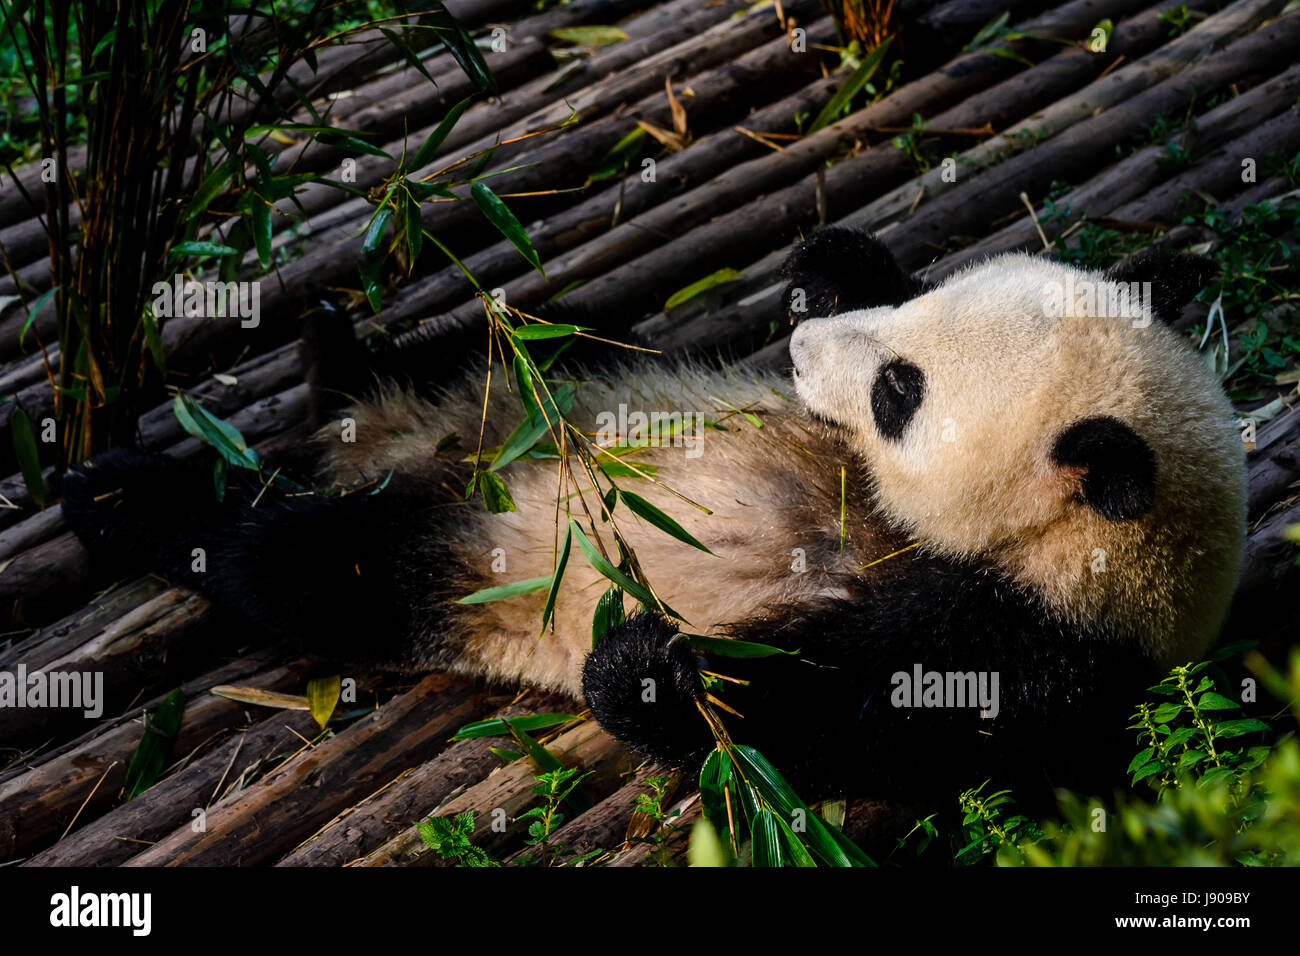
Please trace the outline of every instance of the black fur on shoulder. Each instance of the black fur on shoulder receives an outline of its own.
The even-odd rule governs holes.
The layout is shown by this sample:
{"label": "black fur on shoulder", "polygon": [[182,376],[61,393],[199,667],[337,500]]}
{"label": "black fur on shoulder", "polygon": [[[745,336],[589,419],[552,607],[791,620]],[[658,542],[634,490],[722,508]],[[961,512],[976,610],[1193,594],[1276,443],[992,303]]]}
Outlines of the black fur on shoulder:
{"label": "black fur on shoulder", "polygon": [[[744,716],[720,713],[734,742],[756,745],[808,800],[846,793],[892,799],[955,794],[990,778],[1050,807],[1051,787],[1077,785],[1090,790],[1122,779],[1127,737],[1120,731],[1132,702],[1154,677],[1154,669],[1129,640],[1074,628],[1038,609],[1030,598],[992,573],[920,555],[886,587],[840,599],[772,608],[764,617],[734,626],[730,636],[798,652],[756,659],[715,658],[709,669],[750,683],[716,683],[711,691]],[[712,739],[695,703],[700,692],[689,669],[693,658],[670,623],[641,615],[608,634],[589,656],[583,688],[600,724],[638,751],[679,766],[695,766]],[[978,707],[895,707],[895,674],[913,675],[918,665],[925,672],[998,674],[998,715],[982,719]],[[649,676],[659,690],[653,703],[642,699],[643,680]]]}
{"label": "black fur on shoulder", "polygon": [[127,449],[114,449],[70,470],[63,481],[63,510],[69,524],[101,567],[111,567],[116,575],[153,570],[174,583],[191,587],[269,635],[299,639],[303,646],[336,658],[398,667],[417,608],[428,607],[427,595],[407,593],[416,581],[438,580],[421,561],[437,564],[426,542],[438,539],[437,527],[430,527],[416,501],[392,484],[376,495],[363,491],[331,498],[264,487],[258,475],[244,469],[230,468],[223,500],[216,500],[211,460],[193,463]]}
{"label": "black fur on shoulder", "polygon": [[782,274],[789,281],[781,299],[788,318],[795,324],[809,318],[826,317],[864,308],[899,305],[927,291],[925,283],[902,268],[888,248],[872,234],[847,227],[827,227],[816,232],[796,246],[783,263]]}
{"label": "black fur on shoulder", "polygon": [[1151,282],[1151,307],[1156,318],[1166,323],[1172,323],[1178,319],[1182,309],[1218,272],[1218,265],[1208,257],[1186,254],[1175,254],[1159,249],[1145,249],[1120,261],[1106,271],[1105,278],[1115,282]]}

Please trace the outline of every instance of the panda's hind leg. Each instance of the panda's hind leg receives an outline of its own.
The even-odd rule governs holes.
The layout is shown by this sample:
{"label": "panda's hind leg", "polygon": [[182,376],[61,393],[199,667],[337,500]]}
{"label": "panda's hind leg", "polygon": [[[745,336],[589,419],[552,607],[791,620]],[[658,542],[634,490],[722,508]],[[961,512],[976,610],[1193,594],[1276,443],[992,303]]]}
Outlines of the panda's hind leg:
{"label": "panda's hind leg", "polygon": [[117,448],[71,470],[63,481],[63,508],[68,521],[100,567],[111,568],[115,576],[153,570],[174,583],[187,586],[274,636],[297,638],[307,647],[341,659],[394,660],[402,656],[402,642],[410,631],[411,604],[401,585],[411,580],[414,549],[406,545],[419,523],[410,503],[398,487],[329,498],[266,484],[252,473],[230,468],[224,498],[216,499],[211,464],[184,462],[161,455]]}

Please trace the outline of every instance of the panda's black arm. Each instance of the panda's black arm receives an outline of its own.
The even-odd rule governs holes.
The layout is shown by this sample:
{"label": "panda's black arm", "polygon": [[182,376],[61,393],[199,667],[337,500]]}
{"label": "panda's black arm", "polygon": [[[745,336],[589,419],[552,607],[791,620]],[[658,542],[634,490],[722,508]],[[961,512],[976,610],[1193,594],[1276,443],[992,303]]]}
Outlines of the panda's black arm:
{"label": "panda's black arm", "polygon": [[[736,625],[732,637],[799,652],[754,659],[713,656],[704,668],[748,683],[717,682],[709,690],[744,718],[718,711],[734,741],[756,746],[810,798],[849,791],[888,797],[972,787],[991,775],[1010,784],[1049,772],[1056,785],[1089,774],[1121,745],[1128,708],[1152,675],[1142,655],[1100,635],[1073,630],[1031,608],[1015,590],[962,572],[959,580],[945,580],[939,591],[907,601],[835,600],[776,609],[764,618]],[[606,729],[648,757],[695,769],[714,743],[697,705],[704,692],[698,674],[699,657],[670,621],[642,614],[608,635],[587,659],[583,688],[595,716]],[[895,707],[896,674],[913,675],[918,664],[923,672],[997,674],[997,717],[982,719],[979,707]]]}

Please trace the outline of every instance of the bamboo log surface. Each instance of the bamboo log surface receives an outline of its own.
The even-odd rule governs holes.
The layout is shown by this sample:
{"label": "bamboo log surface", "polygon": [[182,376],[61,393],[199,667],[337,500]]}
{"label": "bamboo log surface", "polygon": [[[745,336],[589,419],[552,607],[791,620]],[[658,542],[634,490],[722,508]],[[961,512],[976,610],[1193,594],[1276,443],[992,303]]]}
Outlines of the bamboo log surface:
{"label": "bamboo log surface", "polygon": [[[501,143],[489,168],[520,167],[488,180],[523,222],[547,272],[543,279],[468,201],[425,203],[421,219],[485,286],[525,309],[558,295],[595,315],[601,333],[680,356],[781,368],[789,361],[778,268],[792,240],[833,222],[877,230],[904,264],[937,280],[989,255],[1077,242],[1071,226],[1083,217],[1147,231],[1171,248],[1218,237],[1182,219],[1190,195],[1237,222],[1252,203],[1281,203],[1297,186],[1262,164],[1264,156],[1300,153],[1299,13],[1281,0],[1187,0],[1196,25],[1172,36],[1169,0],[962,0],[901,2],[902,72],[874,77],[880,97],[810,133],[809,125],[847,79],[833,26],[816,0],[756,8],[743,0],[580,0],[540,12],[519,0],[447,0],[478,38],[502,91],[469,107],[439,155],[449,159]],[[91,566],[57,508],[58,477],[45,468],[47,509],[38,509],[18,472],[8,435],[12,401],[0,416],[0,669],[100,675],[104,716],[34,708],[0,710],[0,860],[34,865],[445,865],[414,826],[427,816],[475,812],[474,843],[509,864],[534,856],[522,814],[539,803],[530,759],[502,760],[508,737],[448,741],[463,724],[489,716],[581,711],[576,701],[434,673],[419,678],[361,677],[368,712],[320,727],[306,711],[261,707],[210,693],[230,684],[301,696],[321,666],[283,645],[261,646],[194,594],[151,576],[112,581]],[[285,261],[261,281],[263,322],[254,330],[230,320],[174,319],[162,329],[176,383],[242,432],[268,461],[304,461],[310,456],[307,391],[295,340],[302,311],[328,299],[369,336],[420,332],[444,343],[450,365],[480,352],[483,310],[464,274],[428,244],[408,275],[391,273],[380,316],[358,305],[356,259],[371,205],[336,189],[310,185],[297,195],[311,232],[305,243],[288,216],[276,217],[276,246]],[[547,850],[560,862],[592,852],[608,866],[681,864],[700,802],[691,779],[681,779],[669,806],[682,812],[665,834],[634,810],[659,768],[643,764],[587,719],[542,739],[563,765],[582,769],[589,809],[566,813]],[[1281,409],[1259,423],[1248,461],[1250,537],[1227,635],[1279,642],[1300,628],[1295,555],[1282,530],[1300,521],[1300,397],[1280,386]],[[471,88],[447,53],[424,53],[435,86],[373,35],[352,46],[322,50],[317,74],[294,74],[320,111],[342,126],[364,130],[392,153],[419,142]],[[50,285],[38,165],[17,169],[35,208],[14,188],[0,189],[0,245],[22,280],[0,277],[0,389],[38,422],[54,409],[45,361],[58,355],[48,306],[18,344],[28,302]],[[145,720],[177,686],[186,694],[182,723],[157,784],[127,801],[122,787]],[[266,144],[297,168],[326,173],[353,157],[362,189],[382,183],[393,164],[309,139]],[[588,182],[614,145],[643,123],[671,130],[674,112],[665,84],[687,116],[683,148],[661,149],[651,139],[620,174]],[[200,451],[165,401],[139,419],[140,446],[188,458]],[[920,168],[893,141],[917,116],[949,163]],[[594,49],[561,48],[552,29],[617,24],[627,39]],[[1005,10],[1014,56],[965,46]],[[665,311],[673,293],[725,266],[741,276]],[[1115,24],[1104,52],[1083,45],[1103,19]],[[849,801],[850,828],[868,826],[875,809]],[[1193,303],[1175,328],[1204,325],[1206,306]],[[1260,181],[1242,181],[1242,159],[1260,160]],[[1173,132],[1154,140],[1143,129],[1163,116]],[[488,51],[494,29],[504,30],[505,48]],[[1168,139],[1186,160],[1170,165]],[[1238,404],[1245,417],[1266,399]]]}

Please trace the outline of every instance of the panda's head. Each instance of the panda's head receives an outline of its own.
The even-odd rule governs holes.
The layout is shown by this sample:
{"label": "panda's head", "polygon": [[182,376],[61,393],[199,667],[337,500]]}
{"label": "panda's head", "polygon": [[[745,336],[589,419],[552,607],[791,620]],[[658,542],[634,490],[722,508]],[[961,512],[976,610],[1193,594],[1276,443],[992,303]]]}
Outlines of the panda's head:
{"label": "panda's head", "polygon": [[[1235,582],[1244,535],[1245,494],[1242,444],[1229,405],[1213,374],[1166,322],[1208,279],[1204,259],[1159,255],[1136,257],[1117,273],[1089,273],[1045,259],[1016,254],[987,260],[929,290],[903,272],[878,242],[858,234],[829,229],[808,242],[790,259],[787,303],[808,302],[830,317],[810,318],[796,327],[790,345],[796,391],[811,412],[842,429],[869,469],[877,508],[939,553],[995,565],[1066,615],[1140,637],[1157,660],[1180,660],[1202,652],[1220,622]],[[852,247],[856,267],[846,271],[826,250]]]}

